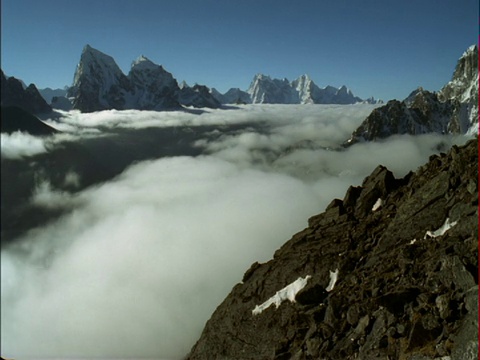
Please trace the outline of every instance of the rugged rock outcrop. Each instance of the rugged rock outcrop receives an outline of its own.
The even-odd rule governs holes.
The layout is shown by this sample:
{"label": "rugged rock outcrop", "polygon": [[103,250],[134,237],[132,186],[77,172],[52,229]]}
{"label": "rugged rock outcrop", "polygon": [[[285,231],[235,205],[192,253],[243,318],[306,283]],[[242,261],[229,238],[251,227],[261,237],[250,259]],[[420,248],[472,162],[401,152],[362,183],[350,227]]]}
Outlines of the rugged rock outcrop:
{"label": "rugged rock outcrop", "polygon": [[199,340],[186,359],[392,359],[419,360],[434,359],[469,360],[477,359],[478,307],[478,144],[476,139],[461,147],[454,146],[447,154],[433,155],[428,163],[399,180],[383,166],[378,166],[361,186],[349,188],[343,200],[334,199],[324,213],[309,218],[309,227],[295,235],[276,252],[272,260],[263,264],[254,263],[208,321]]}
{"label": "rugged rock outcrop", "polygon": [[451,81],[442,88],[438,93],[427,91],[420,87],[402,101],[392,100],[385,105],[374,110],[354,132],[345,145],[350,145],[363,141],[371,141],[384,138],[396,134],[418,134],[433,133],[474,134],[478,133],[478,49],[475,45],[466,50],[458,62]]}
{"label": "rugged rock outcrop", "polygon": [[30,84],[28,87],[24,88],[23,84],[20,80],[13,77],[6,77],[2,70],[0,76],[1,90],[0,88],[1,99],[1,106],[16,106],[28,112],[35,114],[42,114],[51,112],[52,108],[45,101],[34,84]]}

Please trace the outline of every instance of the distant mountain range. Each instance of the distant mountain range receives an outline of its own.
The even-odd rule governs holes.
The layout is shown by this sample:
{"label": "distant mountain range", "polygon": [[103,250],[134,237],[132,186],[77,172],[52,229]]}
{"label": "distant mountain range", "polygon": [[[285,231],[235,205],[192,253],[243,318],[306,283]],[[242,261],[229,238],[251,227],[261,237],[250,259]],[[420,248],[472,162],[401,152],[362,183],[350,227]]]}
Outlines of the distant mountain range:
{"label": "distant mountain range", "polygon": [[[87,45],[84,48],[75,72],[73,85],[67,89],[42,89],[38,91],[34,84],[26,86],[21,80],[1,74],[1,106],[17,106],[33,114],[49,113],[54,108],[66,110],[77,109],[83,112],[91,112],[110,109],[169,110],[187,107],[204,108],[218,108],[223,104],[343,104],[365,103],[377,104],[382,102],[373,98],[364,100],[356,96],[345,86],[338,88],[331,86],[320,88],[305,74],[293,81],[276,79],[262,74],[256,74],[247,92],[235,87],[222,94],[215,89],[202,85],[189,86],[184,82],[179,85],[176,79],[160,65],[155,64],[143,55],[133,62],[128,75],[123,74],[113,58]],[[345,143],[345,147],[360,142],[385,138],[395,134],[453,133],[478,133],[478,46],[472,45],[459,59],[451,80],[439,92],[430,92],[420,87],[415,90],[403,101],[393,100],[373,111]]]}
{"label": "distant mountain range", "polygon": [[38,90],[47,103],[51,104],[54,100],[55,97],[65,97],[67,93],[69,87],[65,86],[62,90],[61,88],[53,89],[48,87],[43,89],[38,89]]}
{"label": "distant mountain range", "polygon": [[269,76],[261,74],[257,74],[254,78],[248,90],[244,91],[237,88],[233,88],[229,90],[224,94],[219,93],[216,89],[212,89],[212,94],[216,97],[218,101],[224,104],[252,103],[255,104],[344,104],[367,103],[376,104],[382,101],[372,98],[364,100],[356,96],[345,86],[338,88],[331,86],[327,86],[323,88],[318,87],[307,75],[303,75],[291,82],[286,79],[273,79]]}
{"label": "distant mountain range", "polygon": [[[87,45],[83,50],[80,61],[76,70],[73,84],[67,92],[67,96],[72,99],[73,108],[86,112],[111,109],[167,110],[179,108],[183,106],[218,108],[221,104],[246,103],[304,104],[308,103],[329,104],[351,104],[364,101],[354,95],[344,86],[338,89],[331,86],[321,89],[309,78],[305,75],[292,82],[285,79],[281,80],[271,78],[261,74],[255,76],[250,87],[246,92],[237,88],[231,89],[224,94],[202,85],[188,86],[184,81],[180,86],[175,78],[160,65],[155,64],[143,55],[133,62],[130,72],[126,75],[121,71],[113,58]],[[377,103],[373,98],[366,101],[370,103]]]}

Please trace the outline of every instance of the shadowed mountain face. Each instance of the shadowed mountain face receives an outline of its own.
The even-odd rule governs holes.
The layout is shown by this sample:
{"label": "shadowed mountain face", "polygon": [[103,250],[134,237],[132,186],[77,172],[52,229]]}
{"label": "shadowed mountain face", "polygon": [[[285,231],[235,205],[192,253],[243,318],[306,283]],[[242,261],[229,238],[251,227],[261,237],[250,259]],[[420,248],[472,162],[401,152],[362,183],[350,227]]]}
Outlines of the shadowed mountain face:
{"label": "shadowed mountain face", "polygon": [[1,106],[1,133],[12,133],[16,131],[26,132],[32,135],[51,135],[58,131],[47,125],[31,114],[21,108],[14,106]]}
{"label": "shadowed mountain face", "polygon": [[47,87],[47,88],[42,89],[38,89],[40,94],[45,100],[47,103],[51,104],[54,97],[65,97],[67,93],[68,87],[66,87],[62,89],[52,89]]}
{"label": "shadowed mountain face", "polygon": [[36,114],[50,113],[52,109],[42,97],[34,84],[31,84],[24,89],[21,81],[13,77],[6,77],[2,70],[0,75],[1,91],[1,106],[17,106],[31,113]]}
{"label": "shadowed mountain face", "polygon": [[[343,200],[333,200],[324,213],[310,218],[308,228],[296,234],[275,253],[273,259],[263,264],[254,263],[208,321],[199,340],[192,349],[187,359],[431,359],[449,356],[453,359],[477,359],[478,301],[478,225],[478,142],[474,139],[462,147],[453,147],[449,153],[431,157],[430,162],[402,179],[395,179],[390,171],[380,165],[359,187],[350,187]],[[273,305],[273,301],[281,299],[289,284],[296,286],[299,278],[308,279],[306,286]],[[332,273],[337,273],[337,280],[332,287]]]}

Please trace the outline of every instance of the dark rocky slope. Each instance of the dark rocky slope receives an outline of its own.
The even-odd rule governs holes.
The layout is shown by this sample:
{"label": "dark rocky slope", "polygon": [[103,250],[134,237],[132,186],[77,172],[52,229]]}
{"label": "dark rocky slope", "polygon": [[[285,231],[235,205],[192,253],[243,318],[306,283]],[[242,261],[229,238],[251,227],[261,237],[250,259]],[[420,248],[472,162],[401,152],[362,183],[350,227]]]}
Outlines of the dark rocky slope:
{"label": "dark rocky slope", "polygon": [[59,131],[44,123],[36,117],[23,109],[15,106],[0,106],[1,111],[0,124],[1,133],[12,133],[18,131],[25,132],[34,135],[50,135]]}
{"label": "dark rocky slope", "polygon": [[[295,235],[276,252],[273,259],[263,264],[254,263],[208,321],[199,340],[186,359],[439,359],[477,359],[478,341],[478,237],[478,142],[473,140],[461,147],[454,146],[447,154],[434,155],[427,164],[402,179],[395,179],[390,171],[379,165],[360,187],[351,187],[343,200],[334,199],[324,213],[310,218],[308,227]],[[294,302],[286,300],[277,308],[273,305],[256,315],[251,312],[286,286],[307,275],[311,276],[304,288],[298,292]],[[338,269],[338,279],[332,291],[326,291],[331,271]],[[441,236],[439,229],[447,230],[449,223],[454,225]],[[373,210],[379,198],[384,204]]]}
{"label": "dark rocky slope", "polygon": [[50,113],[52,109],[43,98],[34,84],[30,84],[28,87],[24,88],[21,81],[13,77],[8,77],[0,70],[0,82],[1,86],[0,95],[1,95],[0,102],[2,106],[17,106],[33,114],[41,114]]}

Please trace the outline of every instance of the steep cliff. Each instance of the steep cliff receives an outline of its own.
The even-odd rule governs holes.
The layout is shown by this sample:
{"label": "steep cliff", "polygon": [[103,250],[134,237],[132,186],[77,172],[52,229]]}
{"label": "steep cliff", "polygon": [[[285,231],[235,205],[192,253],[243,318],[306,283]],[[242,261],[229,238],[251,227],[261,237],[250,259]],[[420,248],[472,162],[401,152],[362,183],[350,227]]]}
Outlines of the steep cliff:
{"label": "steep cliff", "polygon": [[127,99],[132,96],[133,87],[129,80],[120,69],[112,57],[97,50],[86,44],[82,52],[80,61],[75,72],[73,85],[68,89],[67,96],[73,98],[73,108],[77,109],[83,112],[91,112],[109,109],[123,109],[127,108]]}
{"label": "steep cliff", "polygon": [[350,187],[343,200],[334,199],[323,214],[311,217],[307,228],[295,235],[276,252],[272,260],[263,264],[254,263],[208,321],[199,340],[192,349],[187,359],[433,359],[477,359],[478,295],[478,140],[471,140],[465,146],[452,148],[449,153],[432,156],[427,164],[399,180],[383,166],[378,166],[360,187]]}

